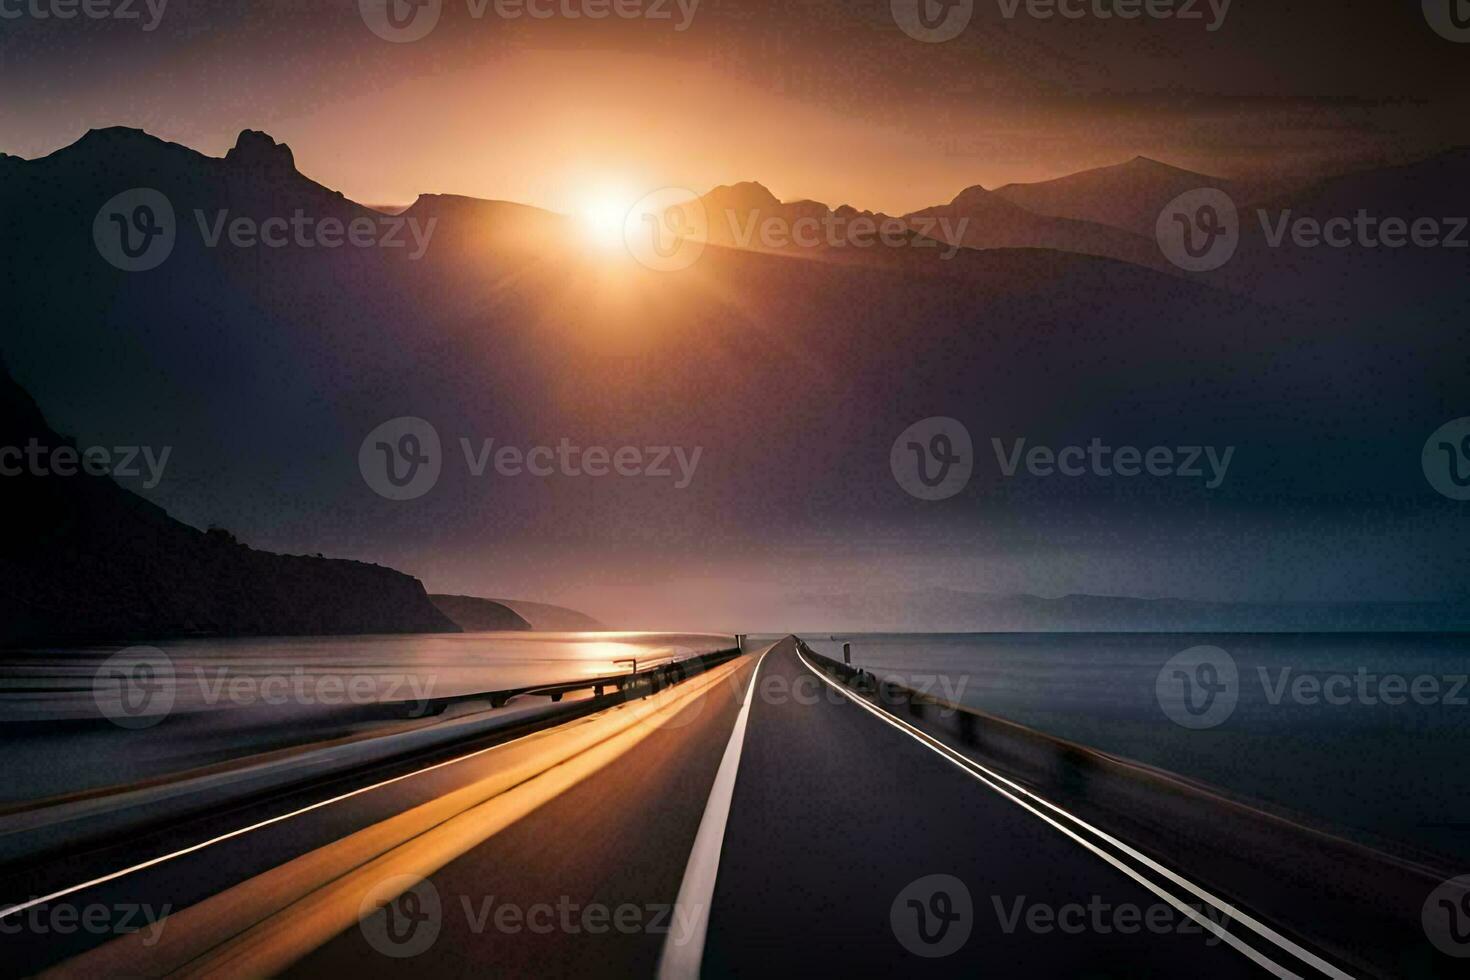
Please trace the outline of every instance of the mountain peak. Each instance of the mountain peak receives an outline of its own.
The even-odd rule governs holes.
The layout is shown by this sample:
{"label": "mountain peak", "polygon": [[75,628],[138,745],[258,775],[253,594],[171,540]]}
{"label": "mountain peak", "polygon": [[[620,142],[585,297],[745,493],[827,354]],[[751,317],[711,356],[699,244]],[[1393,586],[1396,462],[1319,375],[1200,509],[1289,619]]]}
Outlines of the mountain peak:
{"label": "mountain peak", "polygon": [[994,193],[977,184],[962,190],[951,202],[951,207],[971,207],[993,203],[995,199]]}
{"label": "mountain peak", "polygon": [[225,156],[226,163],[270,171],[294,171],[294,157],[288,145],[277,142],[265,132],[247,129],[239,134],[235,145]]}
{"label": "mountain peak", "polygon": [[[1106,167],[1100,168],[1094,172],[1103,172],[1111,170],[1127,173],[1198,177],[1210,179],[1208,175],[1198,174],[1180,167],[1149,157],[1141,155],[1137,155],[1126,162],[1110,168]],[[1082,174],[1086,174],[1090,171],[1083,171]]]}
{"label": "mountain peak", "polygon": [[140,129],[121,126],[90,128],[73,146],[87,146],[118,147],[130,144],[162,144],[166,142]]}
{"label": "mountain peak", "polygon": [[721,185],[714,188],[705,195],[704,200],[718,207],[742,210],[755,210],[780,206],[780,201],[764,185],[755,181],[745,181],[730,185]]}

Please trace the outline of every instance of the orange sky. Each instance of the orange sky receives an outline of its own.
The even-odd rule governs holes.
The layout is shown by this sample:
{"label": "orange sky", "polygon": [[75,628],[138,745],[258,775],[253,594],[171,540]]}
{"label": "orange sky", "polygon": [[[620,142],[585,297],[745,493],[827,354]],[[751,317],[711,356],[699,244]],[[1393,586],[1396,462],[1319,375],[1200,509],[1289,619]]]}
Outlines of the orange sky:
{"label": "orange sky", "polygon": [[238,8],[201,1],[174,7],[155,33],[115,25],[11,22],[0,48],[7,99],[0,103],[0,150],[35,157],[67,144],[92,127],[127,124],[220,156],[243,128],[262,129],[292,146],[302,172],[367,204],[409,203],[420,192],[450,192],[576,211],[593,187],[633,197],[670,184],[701,191],[720,183],[758,179],[784,199],[807,198],[899,213],[947,201],[966,186],[1043,179],[1145,155],[1224,177],[1263,169],[1299,173],[1424,154],[1454,140],[1465,119],[1461,50],[1429,33],[1416,9],[1357,30],[1354,12],[1333,4],[1333,31],[1311,31],[1316,3],[1237,8],[1223,29],[1209,34],[1191,25],[1003,22],[981,3],[972,29],[948,44],[923,44],[902,35],[885,3],[705,0],[687,32],[649,21],[473,21],[453,2],[430,37],[396,45],[371,35],[348,0],[309,5],[269,0]]}

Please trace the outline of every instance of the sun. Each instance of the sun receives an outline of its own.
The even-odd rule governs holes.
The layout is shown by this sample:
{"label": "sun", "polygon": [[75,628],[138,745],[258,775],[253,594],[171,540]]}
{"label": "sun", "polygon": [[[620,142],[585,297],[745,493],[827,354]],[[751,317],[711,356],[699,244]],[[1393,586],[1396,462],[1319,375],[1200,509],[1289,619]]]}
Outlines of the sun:
{"label": "sun", "polygon": [[629,214],[635,203],[634,196],[620,188],[604,188],[587,195],[578,211],[584,235],[589,244],[600,249],[611,250],[623,247],[625,230]]}

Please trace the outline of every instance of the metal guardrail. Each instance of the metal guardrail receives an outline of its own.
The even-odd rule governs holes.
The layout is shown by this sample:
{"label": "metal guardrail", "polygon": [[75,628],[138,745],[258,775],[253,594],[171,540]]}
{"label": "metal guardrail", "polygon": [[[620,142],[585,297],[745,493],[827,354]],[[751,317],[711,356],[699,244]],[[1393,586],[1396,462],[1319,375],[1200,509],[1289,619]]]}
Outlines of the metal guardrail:
{"label": "metal guardrail", "polygon": [[[315,757],[279,752],[267,760],[244,758],[238,771],[226,763],[212,770],[158,781],[147,786],[114,788],[38,805],[6,815],[6,833],[0,836],[0,869],[31,864],[187,820],[221,808],[233,809],[296,790],[304,784],[419,758],[436,758],[466,744],[484,744],[487,739],[501,740],[556,726],[652,693],[732,659],[741,653],[733,647],[618,676],[436,698],[427,715],[440,715],[452,703],[482,700],[500,707],[517,695],[544,694],[556,701],[569,692],[592,688],[594,697],[561,704],[542,704],[524,712],[486,713],[406,729],[398,727],[385,736],[365,733],[347,743],[301,748]],[[426,712],[413,712],[418,700],[356,706],[352,716],[358,720],[424,718]]]}
{"label": "metal guardrail", "polygon": [[384,707],[395,711],[416,712],[413,717],[441,716],[451,705],[480,701],[489,703],[492,708],[500,708],[515,698],[525,696],[540,696],[549,698],[554,703],[562,701],[566,694],[590,690],[594,698],[615,697],[614,691],[624,699],[647,696],[740,654],[740,648],[728,648],[679,660],[667,660],[653,667],[638,670],[633,659],[634,670],[626,674],[605,676],[558,683],[533,685],[492,691],[474,692],[427,699],[418,699],[383,703]]}

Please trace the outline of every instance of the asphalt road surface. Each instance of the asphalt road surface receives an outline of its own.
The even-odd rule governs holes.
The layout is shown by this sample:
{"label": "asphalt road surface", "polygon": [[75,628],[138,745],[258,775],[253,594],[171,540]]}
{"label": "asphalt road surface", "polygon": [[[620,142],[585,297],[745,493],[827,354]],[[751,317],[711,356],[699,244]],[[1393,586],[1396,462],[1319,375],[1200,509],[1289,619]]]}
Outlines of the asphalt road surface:
{"label": "asphalt road surface", "polygon": [[[1259,923],[1243,922],[1175,869],[1148,865],[1058,809],[981,775],[818,675],[789,639],[716,672],[640,724],[613,733],[614,718],[586,721],[592,748],[533,776],[516,776],[479,807],[460,807],[384,836],[406,808],[427,809],[554,741],[501,747],[352,796],[67,896],[75,904],[129,901],[179,909],[221,892],[210,917],[186,913],[164,924],[186,933],[206,922],[219,936],[189,947],[186,959],[171,962],[133,936],[59,965],[63,975],[127,969],[227,975],[260,971],[361,977],[402,975],[595,976],[941,975],[1107,977],[1344,976]],[[14,953],[5,972],[29,972],[97,942],[7,931],[0,944]],[[382,837],[371,851],[315,860],[348,835]],[[258,893],[287,886],[305,896],[271,914]],[[305,871],[274,880],[265,872],[294,857]],[[119,960],[96,959],[126,945]]]}

